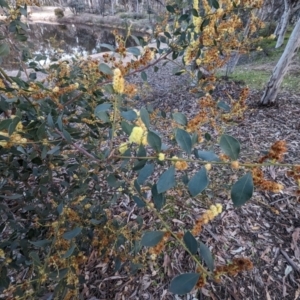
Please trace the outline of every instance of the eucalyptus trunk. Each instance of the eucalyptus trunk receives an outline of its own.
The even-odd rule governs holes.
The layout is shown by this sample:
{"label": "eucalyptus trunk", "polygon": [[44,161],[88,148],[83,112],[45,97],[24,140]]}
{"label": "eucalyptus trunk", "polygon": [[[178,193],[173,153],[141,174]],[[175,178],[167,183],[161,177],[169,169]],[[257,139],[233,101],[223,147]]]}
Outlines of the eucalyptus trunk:
{"label": "eucalyptus trunk", "polygon": [[291,4],[289,0],[284,0],[284,3],[285,7],[284,12],[280,21],[280,28],[278,34],[277,42],[275,48],[278,48],[282,46],[284,42],[284,39],[287,28],[289,23],[289,19],[291,14]]}
{"label": "eucalyptus trunk", "polygon": [[285,49],[282,55],[274,69],[272,75],[269,80],[266,87],[263,95],[260,101],[260,105],[265,105],[274,104],[282,82],[284,77],[288,70],[291,62],[298,49],[300,46],[300,18],[299,18],[293,30]]}

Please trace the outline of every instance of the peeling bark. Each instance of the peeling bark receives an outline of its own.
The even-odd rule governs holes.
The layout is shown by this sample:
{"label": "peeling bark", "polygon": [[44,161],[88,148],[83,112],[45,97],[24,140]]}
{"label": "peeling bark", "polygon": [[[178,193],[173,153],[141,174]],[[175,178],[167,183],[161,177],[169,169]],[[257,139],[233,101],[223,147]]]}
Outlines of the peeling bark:
{"label": "peeling bark", "polygon": [[266,87],[263,95],[259,103],[262,105],[274,104],[282,82],[284,77],[288,70],[291,62],[295,54],[300,46],[300,18],[299,18],[293,30],[289,40],[283,53],[277,64],[274,69],[272,74]]}
{"label": "peeling bark", "polygon": [[277,42],[275,48],[278,48],[282,46],[284,42],[284,38],[288,25],[291,12],[291,4],[289,0],[284,0],[285,7],[284,12],[281,19],[281,26],[279,31],[278,36]]}

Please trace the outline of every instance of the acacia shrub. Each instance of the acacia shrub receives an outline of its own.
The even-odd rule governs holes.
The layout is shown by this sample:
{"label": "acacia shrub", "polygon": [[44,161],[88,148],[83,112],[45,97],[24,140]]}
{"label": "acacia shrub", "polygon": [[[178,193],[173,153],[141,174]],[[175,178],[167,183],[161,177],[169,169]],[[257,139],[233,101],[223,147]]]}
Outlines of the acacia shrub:
{"label": "acacia shrub", "polygon": [[[184,248],[194,262],[195,269],[188,273],[178,275],[171,281],[170,291],[177,294],[189,293],[193,288],[201,288],[210,280],[220,281],[223,274],[233,276],[252,267],[252,263],[248,258],[236,257],[226,265],[217,265],[207,245],[201,242],[200,235],[204,226],[221,215],[223,206],[208,199],[206,192],[214,176],[227,179],[226,173],[219,175],[218,166],[227,166],[237,172],[239,179],[231,184],[230,193],[234,206],[243,205],[252,197],[254,186],[276,192],[283,188],[279,183],[265,180],[261,164],[274,164],[282,159],[287,147],[283,141],[275,142],[269,152],[256,163],[240,163],[240,142],[226,133],[226,125],[243,118],[248,90],[244,88],[239,98],[228,103],[214,99],[211,95],[214,84],[213,72],[225,63],[232,48],[245,49],[236,39],[235,30],[241,30],[238,13],[244,3],[249,10],[258,1],[243,1],[238,5],[224,0],[221,7],[217,1],[203,1],[205,14],[199,17],[199,3],[195,0],[190,14],[181,14],[176,4],[167,6],[167,21],[172,14],[174,23],[163,22],[156,28],[157,50],[148,46],[142,37],[132,37],[142,46],[125,49],[125,40],[115,32],[118,48],[106,45],[112,52],[104,54],[101,61],[91,59],[56,62],[49,67],[45,81],[37,81],[35,71],[39,70],[39,56],[29,65],[32,69],[26,81],[18,77],[9,76],[1,69],[1,89],[0,154],[1,202],[0,287],[1,297],[8,299],[34,299],[49,293],[58,299],[79,299],[91,295],[83,287],[85,282],[84,269],[93,250],[103,262],[113,261],[114,272],[121,271],[135,274],[145,263],[145,259],[158,260],[163,249],[177,246]],[[181,112],[166,112],[144,107],[136,111],[134,99],[138,88],[125,80],[127,75],[140,73],[143,80],[147,81],[146,69],[153,66],[158,73],[157,63],[165,60],[171,64],[174,59],[177,67],[174,73],[178,75],[189,71],[187,66],[194,61],[211,75],[203,77],[200,70],[190,74],[194,83],[192,92],[199,96],[199,109],[190,120]],[[172,191],[182,191],[182,195],[208,204],[190,228],[172,229],[162,208],[172,204]],[[18,18],[8,20],[15,36],[19,35],[20,14],[26,7],[17,4],[14,15]],[[134,203],[135,219],[121,204],[125,199]],[[142,218],[144,210],[160,221],[155,225]],[[171,131],[166,133],[153,125],[158,118]],[[3,56],[9,51],[10,45],[6,40],[1,46]],[[297,180],[300,171],[297,166],[288,174]],[[189,170],[188,165],[197,166]]]}

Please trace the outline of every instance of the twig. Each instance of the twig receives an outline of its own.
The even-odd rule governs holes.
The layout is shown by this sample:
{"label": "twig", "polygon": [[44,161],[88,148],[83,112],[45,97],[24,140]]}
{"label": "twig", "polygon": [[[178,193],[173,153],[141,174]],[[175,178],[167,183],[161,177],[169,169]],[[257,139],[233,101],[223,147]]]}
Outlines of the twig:
{"label": "twig", "polygon": [[[127,77],[143,71],[155,65],[160,61],[166,58],[172,51],[171,49],[168,51],[163,55],[159,58],[153,62],[137,70],[131,72],[125,75],[125,77]],[[72,99],[66,102],[63,106],[65,107],[74,102],[84,94],[85,93],[81,92]],[[112,79],[108,80],[107,80],[100,83],[97,85],[100,87],[104,85],[112,82]]]}
{"label": "twig", "polygon": [[[86,156],[92,159],[98,161],[96,162],[101,162],[101,160],[97,158],[93,155],[83,148],[74,143],[71,143],[72,147],[73,146],[80,152]],[[55,133],[56,131],[65,141],[66,139],[63,134],[62,132],[57,129],[55,129]]]}
{"label": "twig", "polygon": [[300,269],[298,267],[295,263],[295,262],[291,260],[291,259],[286,252],[282,249],[280,249],[280,251],[284,257],[285,257],[288,262],[296,271],[300,273]]}

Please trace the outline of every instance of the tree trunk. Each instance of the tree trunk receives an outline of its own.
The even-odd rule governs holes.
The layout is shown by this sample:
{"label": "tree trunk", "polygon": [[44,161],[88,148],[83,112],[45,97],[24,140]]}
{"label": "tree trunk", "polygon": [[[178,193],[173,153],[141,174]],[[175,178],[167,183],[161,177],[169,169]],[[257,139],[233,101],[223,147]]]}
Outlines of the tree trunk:
{"label": "tree trunk", "polygon": [[280,30],[278,34],[278,37],[277,42],[275,48],[277,48],[281,47],[284,42],[284,38],[288,25],[291,12],[291,4],[289,0],[284,0],[285,7],[284,12],[280,21],[281,25]]}
{"label": "tree trunk", "polygon": [[300,18],[299,18],[293,30],[285,49],[282,55],[274,69],[272,74],[266,87],[263,95],[259,103],[262,105],[274,104],[281,84],[285,75],[287,72],[291,62],[295,54],[300,46]]}

